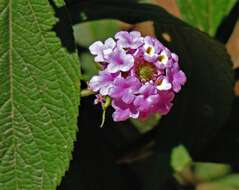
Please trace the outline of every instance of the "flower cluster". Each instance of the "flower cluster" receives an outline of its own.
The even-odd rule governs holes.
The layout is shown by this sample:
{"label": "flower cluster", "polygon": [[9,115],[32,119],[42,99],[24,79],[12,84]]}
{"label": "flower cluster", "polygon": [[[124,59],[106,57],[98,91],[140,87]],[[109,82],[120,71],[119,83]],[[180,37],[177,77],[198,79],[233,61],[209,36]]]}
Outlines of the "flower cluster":
{"label": "flower cluster", "polygon": [[102,67],[101,71],[89,81],[88,85],[91,90],[97,93],[96,103],[103,103],[106,96],[110,97],[112,101],[112,105],[115,110],[113,114],[114,121],[122,121],[131,118],[145,118],[152,114],[158,112],[162,115],[166,114],[170,111],[175,94],[179,92],[186,81],[186,77],[183,71],[179,69],[178,56],[160,43],[156,38],[148,36],[144,37],[141,36],[140,32],[136,31],[129,32],[125,31],[120,31],[115,35],[115,39],[111,38],[107,39],[104,43],[97,41],[89,47],[90,51],[95,57],[95,61],[99,63]]}

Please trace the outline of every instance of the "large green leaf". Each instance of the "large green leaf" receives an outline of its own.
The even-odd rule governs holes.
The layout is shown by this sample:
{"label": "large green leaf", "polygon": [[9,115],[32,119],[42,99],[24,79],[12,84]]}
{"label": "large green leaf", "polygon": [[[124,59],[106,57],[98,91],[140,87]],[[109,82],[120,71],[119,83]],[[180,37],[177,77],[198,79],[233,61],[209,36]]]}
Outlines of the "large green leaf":
{"label": "large green leaf", "polygon": [[[86,20],[90,20],[108,18],[118,19],[130,23],[135,23],[150,20],[154,22],[157,36],[168,47],[179,55],[180,64],[187,76],[187,84],[180,93],[176,97],[175,104],[171,112],[160,121],[160,127],[158,139],[159,147],[171,148],[180,143],[186,144],[190,152],[193,156],[200,151],[202,147],[206,145],[210,138],[215,135],[225,122],[230,112],[233,99],[233,79],[232,64],[224,46],[211,38],[204,33],[199,31],[167,13],[166,11],[159,7],[151,5],[141,4],[111,3],[113,4],[89,3],[79,4],[70,5],[69,8],[74,24],[84,21],[80,14],[84,13]],[[166,35],[170,38],[168,42],[162,37]]]}
{"label": "large green leaf", "polygon": [[76,131],[76,121],[78,113],[79,95],[79,74],[78,61],[75,54],[71,55],[65,49],[61,48],[60,41],[52,30],[57,21],[53,11],[47,0],[1,0],[0,3],[0,190],[51,190],[55,189],[65,171],[68,167]]}
{"label": "large green leaf", "polygon": [[208,33],[212,36],[214,35],[223,18],[227,15],[233,6],[237,1],[238,0],[193,0],[177,0],[177,3],[180,9],[180,12],[184,20],[199,29]]}

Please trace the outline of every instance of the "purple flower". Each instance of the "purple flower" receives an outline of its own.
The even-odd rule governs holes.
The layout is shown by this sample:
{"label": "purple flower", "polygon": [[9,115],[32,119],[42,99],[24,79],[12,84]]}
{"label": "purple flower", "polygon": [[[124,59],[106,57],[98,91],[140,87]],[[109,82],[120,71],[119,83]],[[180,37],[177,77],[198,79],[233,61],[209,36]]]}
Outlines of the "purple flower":
{"label": "purple flower", "polygon": [[141,36],[140,32],[135,31],[129,32],[125,31],[121,31],[117,33],[116,32],[115,38],[117,39],[117,43],[118,47],[124,48],[128,49],[126,48],[132,49],[136,49],[143,44],[143,38]]}
{"label": "purple flower", "polygon": [[114,79],[120,74],[115,74],[109,73],[105,71],[101,71],[98,73],[100,74],[93,77],[92,78],[89,82],[88,84],[89,88],[95,92],[98,92],[98,90],[100,94],[104,96],[109,95],[109,92],[113,85],[113,83]]}
{"label": "purple flower", "polygon": [[114,86],[111,90],[110,92],[110,96],[113,98],[122,99],[122,101],[128,104],[132,103],[135,97],[135,93],[138,91],[141,86],[141,84],[139,80],[135,77],[134,76],[130,76],[126,78],[120,77],[119,77],[114,80]]}
{"label": "purple flower", "polygon": [[115,41],[111,38],[109,38],[105,41],[104,45],[101,41],[97,41],[92,44],[89,48],[90,51],[92,55],[96,55],[95,60],[97,62],[105,62],[105,58],[111,53],[112,53],[113,50],[116,45]]}
{"label": "purple flower", "polygon": [[158,106],[158,111],[161,115],[165,115],[170,111],[172,106],[173,106],[172,102],[174,98],[175,95],[174,94],[172,91],[161,91],[163,92],[159,92],[159,95],[160,99],[157,106]]}
{"label": "purple flower", "polygon": [[128,104],[124,102],[120,99],[113,99],[112,103],[112,107],[116,110],[115,111],[113,114],[113,120],[116,121],[123,121],[128,119],[129,118],[138,118],[139,116],[139,112],[138,108],[133,105],[133,103]]}
{"label": "purple flower", "polygon": [[135,98],[134,105],[137,106],[140,111],[140,117],[143,118],[147,117],[152,114],[158,112],[162,114],[160,115],[164,115],[167,114],[170,110],[172,106],[172,101],[174,97],[174,93],[170,91],[162,91],[158,92],[153,85],[145,85],[139,90],[141,91],[140,95]]}
{"label": "purple flower", "polygon": [[94,104],[100,104],[98,103],[103,104],[105,103],[105,99],[104,96],[100,95],[102,94],[97,94],[95,100],[94,99]]}
{"label": "purple flower", "polygon": [[171,90],[170,89],[172,88],[172,84],[170,82],[167,78],[167,77],[162,76],[164,77],[159,77],[156,81],[156,85],[158,86],[156,86],[159,91]]}
{"label": "purple flower", "polygon": [[160,69],[164,69],[171,66],[174,60],[173,59],[171,56],[171,55],[170,51],[166,48],[164,48],[159,54],[155,63],[156,67]]}
{"label": "purple flower", "polygon": [[172,56],[173,63],[178,63],[179,62],[179,58],[178,57],[175,53],[171,53],[171,58]]}
{"label": "purple flower", "polygon": [[157,39],[149,36],[146,36],[144,39],[144,43],[143,47],[144,53],[144,59],[149,62],[155,62],[157,59],[159,55],[159,54],[164,47],[163,46]]}
{"label": "purple flower", "polygon": [[179,69],[178,63],[174,63],[172,67],[172,68],[167,69],[166,74],[167,72],[167,76],[172,85],[173,91],[177,93],[181,90],[181,86],[185,84],[187,79],[186,80],[186,76],[183,71]]}
{"label": "purple flower", "polygon": [[116,34],[114,39],[110,38],[103,43],[98,41],[93,44],[90,48],[91,54],[96,55],[95,60],[99,62],[103,62],[104,66],[100,72],[89,81],[88,85],[90,89],[97,93],[95,102],[103,104],[105,100],[110,98],[112,101],[112,105],[115,110],[113,114],[114,121],[123,121],[129,118],[145,118],[157,112],[163,115],[167,114],[171,109],[173,105],[173,101],[175,94],[179,92],[186,81],[186,76],[182,70],[180,70],[178,56],[164,46],[155,38],[148,36],[143,38],[140,33],[135,31],[131,32],[121,31]]}
{"label": "purple flower", "polygon": [[181,90],[181,86],[185,84],[186,82],[186,75],[180,70],[176,72],[175,72],[173,76],[173,82],[172,80],[173,89],[175,92],[179,92]]}
{"label": "purple flower", "polygon": [[132,55],[128,54],[122,49],[118,49],[116,48],[108,57],[107,59],[108,65],[106,69],[107,72],[111,73],[115,73],[120,71],[125,72],[129,71],[133,66],[134,64],[134,57]]}
{"label": "purple flower", "polygon": [[147,115],[153,112],[156,112],[157,110],[157,106],[158,102],[160,99],[159,94],[158,96],[158,91],[154,85],[150,84],[145,84],[139,89],[138,93],[139,95],[135,98],[134,103],[134,105],[138,107],[139,111],[145,114],[146,112],[147,114]]}

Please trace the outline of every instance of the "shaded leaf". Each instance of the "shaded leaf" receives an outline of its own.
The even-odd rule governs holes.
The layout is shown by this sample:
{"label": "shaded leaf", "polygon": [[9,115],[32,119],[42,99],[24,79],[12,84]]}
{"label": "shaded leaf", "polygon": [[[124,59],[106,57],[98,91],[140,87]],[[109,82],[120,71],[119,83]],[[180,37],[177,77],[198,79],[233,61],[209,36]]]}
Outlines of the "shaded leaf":
{"label": "shaded leaf", "polygon": [[170,158],[169,154],[165,154],[158,153],[154,154],[148,158],[130,165],[130,167],[134,174],[136,174],[140,184],[141,190],[157,190],[162,188],[167,182],[167,180],[170,180],[172,176],[172,173],[170,165]]}
{"label": "shaded leaf", "polygon": [[121,130],[120,126],[116,126],[113,129],[109,120],[106,120],[105,126],[102,128],[98,127],[101,121],[101,113],[99,110],[99,106],[92,106],[92,102],[94,101],[94,97],[92,95],[90,98],[81,98],[81,108],[79,111],[79,131],[77,135],[77,142],[75,143],[75,147],[73,155],[73,159],[71,163],[69,171],[66,174],[62,181],[61,186],[60,185],[57,190],[124,190],[137,189],[138,184],[134,182],[134,176],[126,175],[131,172],[126,172],[123,167],[121,168],[116,162],[116,156],[118,152],[118,148],[112,145],[113,142],[117,146],[121,146],[123,138],[121,136],[118,130]]}
{"label": "shaded leaf", "polygon": [[203,151],[205,154],[203,157],[202,161],[205,161],[210,160],[216,162],[224,162],[232,164],[238,166],[238,162],[239,156],[238,151],[234,150],[236,149],[234,148],[239,146],[239,135],[238,137],[239,131],[239,125],[238,127],[239,119],[238,115],[239,111],[239,99],[238,97],[234,100],[233,104],[229,119],[228,120],[218,134],[213,138],[210,141]]}

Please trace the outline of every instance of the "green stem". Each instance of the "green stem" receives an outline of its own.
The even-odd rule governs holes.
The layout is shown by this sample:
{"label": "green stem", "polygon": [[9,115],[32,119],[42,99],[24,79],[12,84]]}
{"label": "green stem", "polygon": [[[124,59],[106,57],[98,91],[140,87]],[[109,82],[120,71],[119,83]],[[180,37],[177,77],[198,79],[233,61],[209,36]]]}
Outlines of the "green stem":
{"label": "green stem", "polygon": [[105,116],[107,108],[110,106],[111,102],[111,98],[108,96],[106,96],[105,101],[105,102],[102,106],[103,111],[102,116],[102,121],[100,127],[102,128],[105,122]]}
{"label": "green stem", "polygon": [[83,89],[82,91],[81,89],[81,95],[80,93],[81,97],[86,97],[92,95],[94,95],[96,93],[91,90],[87,89]]}

